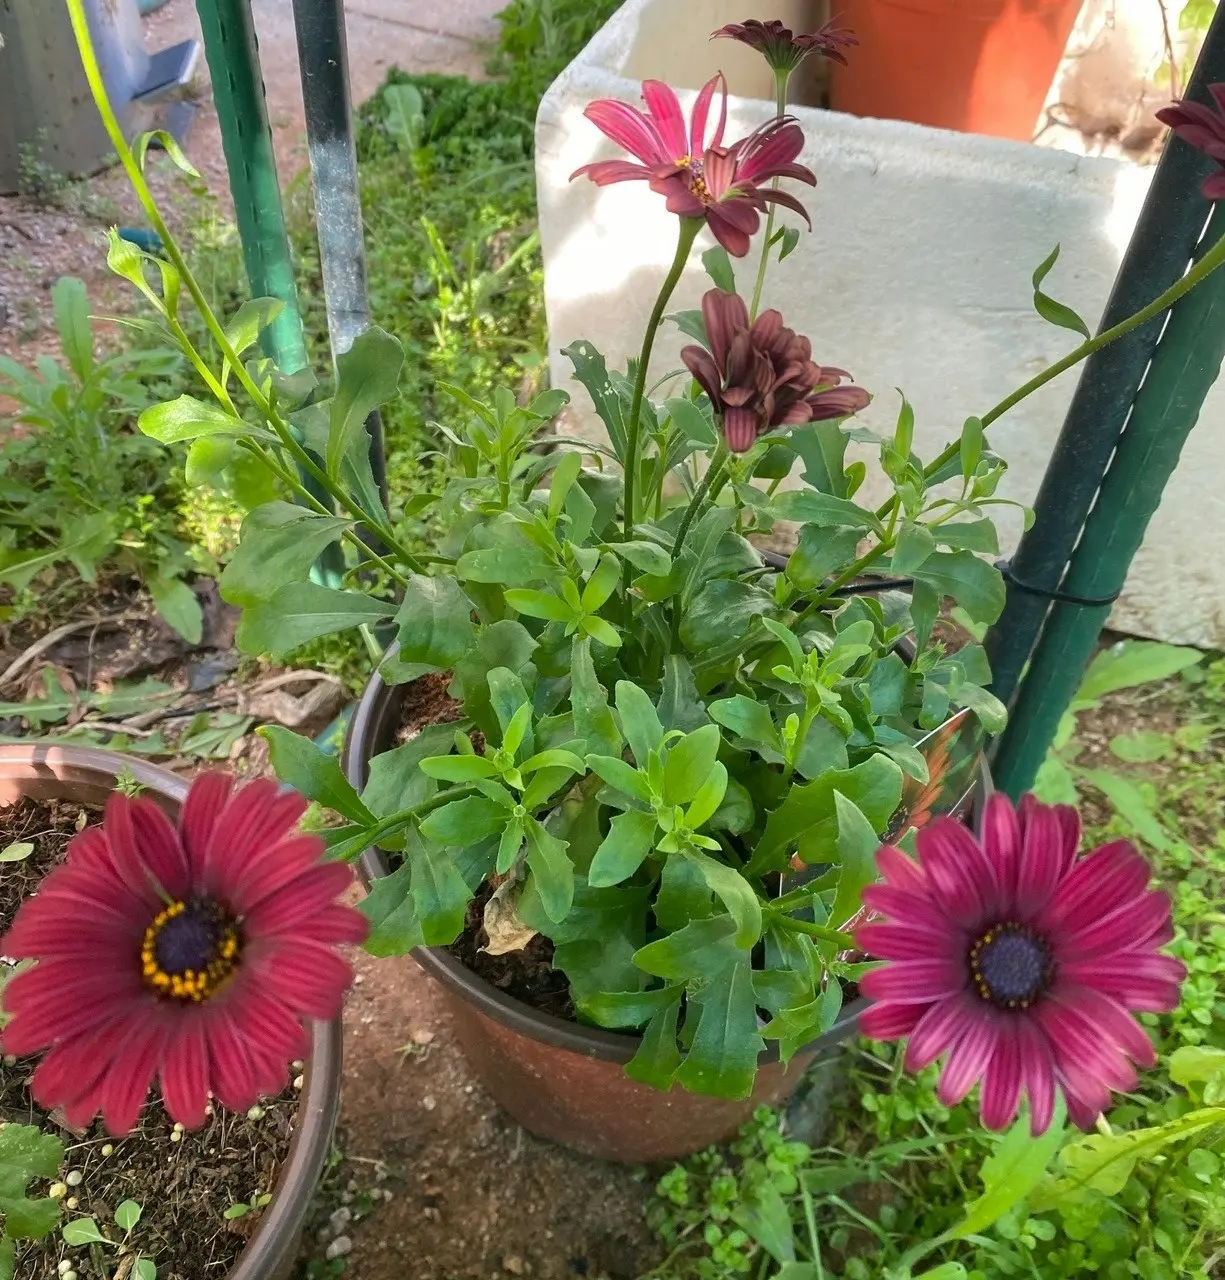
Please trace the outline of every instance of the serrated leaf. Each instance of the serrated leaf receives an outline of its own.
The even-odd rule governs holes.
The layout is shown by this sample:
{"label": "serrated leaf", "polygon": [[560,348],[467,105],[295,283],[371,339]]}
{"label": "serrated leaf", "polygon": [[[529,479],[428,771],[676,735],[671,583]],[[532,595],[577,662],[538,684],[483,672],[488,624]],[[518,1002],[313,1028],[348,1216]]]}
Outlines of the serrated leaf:
{"label": "serrated leaf", "polygon": [[425,945],[447,946],[463,932],[468,905],[472,894],[452,857],[429,839],[422,839],[411,832],[405,849],[405,860],[412,867],[411,892]]}
{"label": "serrated leaf", "polygon": [[143,433],[165,444],[177,443],[202,437],[220,435],[240,437],[252,437],[268,441],[276,441],[276,437],[269,432],[255,427],[217,407],[187,395],[181,395],[174,400],[151,406],[139,414],[138,427]]}
{"label": "serrated leaf", "polygon": [[357,336],[350,349],[337,358],[338,386],[329,406],[329,424],[326,451],[327,475],[338,478],[342,461],[356,446],[364,448],[365,424],[370,413],[393,398],[397,393],[404,352],[398,340],[378,327],[372,327]]}
{"label": "serrated leaf", "polygon": [[399,656],[402,661],[428,665],[440,670],[450,669],[471,647],[476,631],[472,618],[472,603],[454,579],[447,576],[430,577],[410,573],[404,588],[403,600],[396,615]]}
{"label": "serrated leaf", "polygon": [[696,865],[709,888],[720,899],[735,923],[734,946],[748,951],[761,936],[762,922],[761,906],[754,889],[739,871],[704,853],[691,850],[685,852],[685,856]]}
{"label": "serrated leaf", "polygon": [[775,497],[775,513],[781,518],[822,527],[840,527],[884,533],[883,526],[874,514],[849,499],[811,490],[790,490]]}
{"label": "serrated leaf", "polygon": [[396,606],[360,592],[336,590],[310,582],[286,583],[271,599],[244,610],[238,629],[236,643],[239,649],[249,653],[267,653],[277,658],[318,637],[357,627],[363,623],[374,624],[395,614]]}
{"label": "serrated leaf", "polygon": [[340,518],[316,514],[292,503],[278,500],[261,505],[248,513],[242,523],[239,545],[222,573],[219,583],[221,595],[227,602],[245,607],[271,599],[285,583],[306,580],[319,555],[342,536],[350,521]]}
{"label": "serrated leaf", "polygon": [[410,891],[412,867],[406,862],[390,875],[373,880],[369,892],[358,904],[358,909],[371,921],[371,929],[364,945],[368,952],[377,957],[405,954],[413,948],[424,944],[424,935]]}
{"label": "serrated leaf", "polygon": [[952,552],[937,551],[931,554],[913,572],[914,578],[931,588],[937,598],[950,597],[976,622],[993,623],[998,620],[1005,601],[1005,585],[1000,571],[987,561],[980,559],[968,550]]}
{"label": "serrated leaf", "polygon": [[534,888],[549,919],[555,922],[561,922],[570,910],[574,896],[574,870],[567,853],[569,843],[551,834],[540,822],[529,818],[524,826],[528,850],[526,862],[533,881]]}
{"label": "serrated leaf", "polygon": [[730,914],[721,914],[709,918],[691,921],[683,927],[639,949],[634,956],[634,963],[646,972],[670,981],[686,981],[712,973],[735,960],[739,954],[733,939],[737,931],[737,924]]}
{"label": "serrated leaf", "polygon": [[257,731],[268,742],[270,760],[278,778],[314,801],[358,824],[374,824],[375,818],[345,776],[336,758],[325,752],[310,738],[277,725],[265,725]]}
{"label": "serrated leaf", "polygon": [[597,679],[591,655],[590,639],[576,636],[572,644],[571,657],[571,688],[570,699],[576,735],[586,742],[588,751],[601,755],[614,756],[619,754],[622,744],[621,736],[609,705],[606,691]]}
{"label": "serrated leaf", "polygon": [[677,1043],[677,1026],[682,991],[676,988],[673,998],[652,1016],[638,1049],[624,1069],[627,1077],[662,1091],[669,1090],[683,1059]]}
{"label": "serrated leaf", "polygon": [[731,1099],[748,1097],[752,1090],[759,1056],[766,1045],[757,1030],[756,1005],[748,957],[744,956],[718,970],[701,989],[689,997],[687,1018],[697,1012],[698,1024],[687,1054],[676,1074],[677,1081],[693,1092]]}

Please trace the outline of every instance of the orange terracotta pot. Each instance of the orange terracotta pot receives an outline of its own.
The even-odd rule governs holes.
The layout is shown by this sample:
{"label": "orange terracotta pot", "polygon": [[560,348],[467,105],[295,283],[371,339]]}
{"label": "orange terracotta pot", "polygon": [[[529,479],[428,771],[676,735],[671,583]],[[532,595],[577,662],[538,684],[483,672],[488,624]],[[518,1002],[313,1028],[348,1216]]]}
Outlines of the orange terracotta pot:
{"label": "orange terracotta pot", "polygon": [[833,7],[838,25],[853,30],[861,43],[851,53],[849,67],[832,65],[831,107],[855,115],[908,121],[940,128],[1028,141],[1034,135],[1041,110],[1081,7],[1081,0],[837,0]]}

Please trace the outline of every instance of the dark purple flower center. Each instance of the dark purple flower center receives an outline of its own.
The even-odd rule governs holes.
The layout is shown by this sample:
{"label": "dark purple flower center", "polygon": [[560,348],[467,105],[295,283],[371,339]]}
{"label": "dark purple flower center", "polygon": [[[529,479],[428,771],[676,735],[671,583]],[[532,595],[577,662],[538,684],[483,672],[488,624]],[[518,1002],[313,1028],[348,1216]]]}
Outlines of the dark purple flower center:
{"label": "dark purple flower center", "polygon": [[199,1002],[215,992],[235,968],[241,949],[240,938],[235,920],[224,906],[212,899],[196,899],[189,902],[174,902],[156,917],[145,932],[141,951],[142,973],[146,982],[163,996]]}
{"label": "dark purple flower center", "polygon": [[1047,942],[1029,927],[1013,923],[994,925],[973,944],[969,956],[972,976],[980,998],[1003,1008],[1026,1008],[1049,987],[1053,972],[1051,953]]}

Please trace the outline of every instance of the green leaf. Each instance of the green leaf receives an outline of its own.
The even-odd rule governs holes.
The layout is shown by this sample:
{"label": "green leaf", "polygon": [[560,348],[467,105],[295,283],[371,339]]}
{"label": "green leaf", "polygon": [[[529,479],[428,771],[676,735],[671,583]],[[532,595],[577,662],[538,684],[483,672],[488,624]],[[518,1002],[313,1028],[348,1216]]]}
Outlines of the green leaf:
{"label": "green leaf", "polygon": [[583,999],[583,1013],[606,1028],[635,1028],[650,1020],[655,1014],[678,1001],[684,990],[682,986],[664,986],[641,991],[611,992],[597,992]]}
{"label": "green leaf", "polygon": [[499,833],[507,820],[508,812],[503,806],[483,796],[472,796],[450,802],[430,813],[421,823],[421,835],[443,846],[469,846]]}
{"label": "green leaf", "polygon": [[65,1242],[71,1246],[79,1246],[95,1243],[110,1243],[100,1231],[96,1221],[92,1216],[71,1221],[63,1226],[61,1234]]}
{"label": "green leaf", "polygon": [[554,593],[540,590],[519,588],[505,590],[502,595],[507,604],[519,614],[542,619],[569,623],[576,617],[576,610]]}
{"label": "green leaf", "polygon": [[172,629],[190,644],[194,645],[200,642],[203,632],[203,612],[197,595],[180,577],[156,575],[148,580],[147,587],[154,604],[161,616]]}
{"label": "green leaf", "polygon": [[23,861],[33,853],[35,847],[33,843],[21,841],[22,842],[12,842],[0,850],[0,863]]}
{"label": "green leaf", "polygon": [[615,701],[623,732],[638,766],[644,769],[651,750],[659,749],[663,736],[663,729],[655,708],[646,693],[631,681],[622,680],[617,682],[615,689]]}
{"label": "green leaf", "polygon": [[1150,763],[1170,756],[1172,745],[1170,735],[1153,730],[1140,729],[1127,733],[1114,736],[1109,743],[1110,750],[1117,758],[1130,763]]}
{"label": "green leaf", "polygon": [[413,84],[388,84],[383,86],[381,94],[387,109],[386,123],[388,131],[402,149],[409,152],[416,151],[422,144],[425,127],[425,116],[422,95]]}
{"label": "green leaf", "polygon": [[965,420],[959,444],[959,461],[963,480],[967,482],[974,476],[983,452],[983,425],[980,418],[972,416]]}
{"label": "green leaf", "polygon": [[1028,1115],[1021,1115],[983,1164],[980,1174],[983,1184],[983,1194],[968,1205],[963,1220],[942,1234],[941,1241],[962,1239],[981,1234],[1017,1203],[1028,1196],[1038,1185],[1062,1141],[1064,1128],[1063,1105],[1060,1100],[1050,1128],[1038,1138],[1031,1136]]}
{"label": "green leaf", "polygon": [[1169,848],[1170,843],[1158,818],[1147,803],[1139,789],[1129,780],[1104,770],[1083,770],[1081,777],[1102,792],[1119,815],[1133,830],[1141,838],[1154,848],[1163,851]]}
{"label": "green leaf", "polygon": [[1196,649],[1149,641],[1123,640],[1099,652],[1090,663],[1071,708],[1075,711],[1094,707],[1099,699],[1110,693],[1166,679],[1201,662],[1204,655]]}
{"label": "green leaf", "polygon": [[157,1271],[155,1263],[150,1258],[138,1257],[134,1265],[133,1273],[137,1280],[156,1280]]}
{"label": "green leaf", "polygon": [[38,1239],[50,1233],[61,1220],[62,1206],[56,1198],[44,1197],[37,1199],[0,1200],[0,1209],[5,1215],[5,1235],[12,1238]]}
{"label": "green leaf", "polygon": [[472,550],[461,555],[456,565],[456,572],[459,577],[470,581],[507,586],[526,586],[553,576],[553,566],[546,553],[534,545],[519,541],[507,541],[496,546]]}
{"label": "green leaf", "polygon": [[419,767],[424,774],[431,778],[454,783],[473,781],[477,779],[496,777],[497,769],[491,761],[483,756],[454,754],[425,758],[420,761]]}
{"label": "green leaf", "polygon": [[740,954],[733,940],[738,924],[729,913],[720,915],[692,921],[681,928],[639,949],[634,956],[634,963],[646,972],[670,981],[688,981],[695,978],[700,979],[735,961]]}
{"label": "green leaf", "polygon": [[554,922],[561,922],[570,910],[574,896],[574,868],[568,856],[568,842],[554,836],[537,820],[529,818],[524,826],[528,850],[526,862],[546,914]]}
{"label": "green leaf", "polygon": [[116,1224],[126,1232],[130,1232],[138,1223],[142,1214],[142,1208],[140,1204],[132,1200],[128,1199],[123,1201],[116,1207],[114,1217]]}
{"label": "green leaf", "polygon": [[586,340],[577,340],[561,350],[561,354],[569,358],[573,364],[575,377],[587,390],[598,415],[607,429],[615,453],[620,460],[624,460],[626,449],[626,435],[620,399],[611,382],[604,357]]}
{"label": "green leaf", "polygon": [[378,957],[405,954],[413,948],[424,944],[424,935],[410,891],[412,867],[406,862],[388,876],[374,880],[367,895],[358,904],[358,908],[371,922],[371,930],[363,947],[371,954]]}
{"label": "green leaf", "polygon": [[620,758],[591,754],[586,757],[587,767],[603,780],[626,796],[647,803],[651,800],[651,790],[645,774]]}
{"label": "green leaf", "polygon": [[181,395],[174,400],[150,406],[139,415],[138,426],[143,433],[166,445],[208,436],[223,435],[254,438],[276,442],[276,437],[269,432],[255,427],[215,406],[186,395]]}
{"label": "green leaf", "polygon": [[703,448],[716,448],[718,441],[718,434],[713,421],[698,403],[683,397],[669,398],[665,403],[665,407],[672,421],[687,440]]}
{"label": "green leaf", "polygon": [[677,1044],[677,1024],[682,992],[675,988],[675,993],[669,1003],[652,1016],[637,1051],[624,1068],[626,1076],[633,1080],[663,1091],[669,1090],[683,1060]]}
{"label": "green leaf", "polygon": [[241,356],[258,341],[262,331],[283,312],[285,304],[280,298],[262,297],[244,300],[224,327],[225,336],[236,355]]}
{"label": "green leaf", "polygon": [[609,544],[601,549],[616,551],[616,555],[644,573],[659,576],[667,575],[671,568],[671,559],[667,551],[656,543],[642,540]]}
{"label": "green leaf", "polygon": [[766,1045],[757,1030],[756,1005],[749,962],[746,955],[723,967],[698,991],[689,996],[689,1016],[697,1009],[698,1025],[688,1052],[674,1078],[693,1092],[731,1099],[748,1097],[752,1090],[759,1056]]}
{"label": "green leaf", "polygon": [[79,382],[84,383],[94,367],[94,339],[89,314],[89,300],[84,283],[76,277],[63,276],[56,281],[51,291],[55,321],[63,353]]}
{"label": "green leaf", "polygon": [[727,251],[720,245],[715,245],[701,255],[702,264],[708,275],[718,289],[731,294],[736,293],[736,284],[733,268]]}
{"label": "green leaf", "polygon": [[749,950],[761,936],[762,924],[761,905],[753,888],[740,872],[699,851],[687,850],[684,855],[697,866],[709,888],[720,899],[735,923],[736,929],[733,940],[736,947]]}
{"label": "green leaf", "polygon": [[935,549],[936,540],[932,532],[925,525],[905,522],[899,532],[892,556],[891,568],[896,574],[909,576],[922,565]]}
{"label": "green leaf", "polygon": [[1073,309],[1059,302],[1042,292],[1041,283],[1053,268],[1061,252],[1058,244],[1033,273],[1032,281],[1034,290],[1033,303],[1036,311],[1048,323],[1077,332],[1088,341],[1092,336],[1087,325]]}
{"label": "green leaf", "polygon": [[243,520],[239,545],[218,581],[221,595],[227,602],[245,607],[269,600],[287,583],[306,580],[314,563],[325,549],[340,538],[350,522],[344,519],[316,514],[292,503],[278,500],[261,505],[249,512]]}
{"label": "green leaf", "polygon": [[1079,803],[1079,798],[1072,775],[1065,764],[1055,755],[1051,753],[1039,768],[1032,789],[1037,797],[1045,804],[1066,804],[1076,807]]}
{"label": "green leaf", "polygon": [[988,690],[970,681],[963,681],[956,686],[956,691],[952,696],[953,704],[960,707],[967,707],[974,711],[988,734],[997,734],[1003,731],[1007,722],[1007,709],[1001,701]]}
{"label": "green leaf", "polygon": [[237,648],[250,653],[266,653],[279,657],[317,637],[357,627],[363,623],[373,624],[396,613],[396,606],[356,591],[335,590],[309,582],[297,582],[282,586],[272,598],[245,610],[239,624],[236,640]]}
{"label": "green leaf", "polygon": [[1005,588],[1001,572],[988,562],[979,558],[967,550],[953,552],[937,551],[928,556],[913,572],[914,578],[932,588],[938,597],[952,597],[975,622],[994,623],[1004,608]]}
{"label": "green leaf", "polygon": [[995,555],[999,554],[998,534],[993,522],[987,519],[976,520],[936,525],[931,531],[937,544],[957,550],[967,550]]}
{"label": "green leaf", "polygon": [[419,770],[421,760],[448,752],[453,744],[454,724],[424,726],[407,743],[372,758],[369,765],[367,782],[361,794],[362,803],[378,818],[384,818],[419,804],[436,791],[432,780]]}
{"label": "green leaf", "polygon": [[805,463],[804,480],[816,490],[843,499],[849,497],[849,487],[844,461],[848,439],[835,421],[824,421],[793,428],[790,441]]}
{"label": "green leaf", "polygon": [[747,1232],[755,1242],[777,1262],[785,1264],[794,1262],[795,1250],[790,1213],[787,1204],[775,1182],[763,1179],[751,1188],[750,1193],[732,1213],[733,1220]]}
{"label": "green leaf", "polygon": [[342,460],[355,445],[365,449],[365,424],[370,413],[396,396],[404,355],[400,342],[379,327],[372,327],[357,336],[351,348],[336,359],[339,383],[330,405],[326,458],[327,473],[334,479],[339,477]]}
{"label": "green leaf", "polygon": [[872,531],[883,535],[884,529],[875,515],[848,498],[836,497],[830,494],[807,490],[789,490],[775,497],[775,514],[781,518],[822,527],[839,527]]}
{"label": "green leaf", "polygon": [[571,684],[570,701],[573,714],[575,734],[586,742],[588,751],[598,755],[618,756],[622,746],[622,738],[608,703],[606,691],[597,679],[591,655],[591,643],[588,637],[576,636],[573,641],[571,655]]}
{"label": "green leaf", "polygon": [[719,811],[728,787],[728,775],[726,767],[720,762],[716,761],[710,773],[699,788],[692,801],[685,815],[685,822],[691,829],[696,831],[713,818]]}
{"label": "green leaf", "polygon": [[621,577],[621,566],[615,555],[606,553],[601,559],[597,567],[588,580],[582,592],[581,599],[582,610],[591,613],[599,609],[612,594]]}
{"label": "green leaf", "polygon": [[801,527],[796,548],[788,558],[786,573],[789,580],[802,591],[814,590],[833,574],[846,568],[853,559],[862,533],[856,529],[827,528],[809,524]]}
{"label": "green leaf", "polygon": [[428,665],[440,670],[450,669],[471,647],[476,631],[472,618],[472,603],[454,579],[448,576],[428,577],[413,573],[408,576],[402,603],[396,615],[400,659],[405,662]]}
{"label": "green leaf", "polygon": [[4,1202],[22,1198],[29,1182],[36,1178],[48,1179],[55,1176],[64,1157],[64,1146],[60,1140],[34,1126],[9,1123],[0,1132],[0,1210],[5,1208]]}
{"label": "green leaf", "polygon": [[775,608],[772,593],[735,579],[716,579],[706,583],[697,593],[683,615],[679,637],[690,652],[697,655],[709,649],[741,638],[747,633],[754,617],[772,614]]}
{"label": "green leaf", "polygon": [[714,702],[708,708],[711,717],[742,739],[756,746],[764,746],[770,749],[772,755],[765,755],[766,760],[781,760],[781,739],[769,709],[765,705],[746,695],[737,694],[730,698]]}
{"label": "green leaf", "polygon": [[791,225],[782,229],[778,260],[781,263],[792,253],[799,243],[800,235],[800,229]]}
{"label": "green leaf", "polygon": [[829,927],[837,929],[851,919],[861,907],[863,890],[877,879],[876,854],[881,844],[876,831],[858,807],[839,792],[834,792],[837,827],[837,853],[840,866],[835,899],[827,921]]}
{"label": "green leaf", "polygon": [[362,801],[355,790],[345,777],[337,760],[323,750],[310,738],[276,725],[264,725],[257,732],[268,742],[270,760],[279,779],[293,787],[306,797],[358,824],[374,824],[375,817]]}
{"label": "green leaf", "polygon": [[718,725],[708,724],[686,735],[668,749],[665,763],[663,799],[667,805],[686,805],[694,798],[713,770],[721,743],[721,737]]}
{"label": "green leaf", "polygon": [[452,857],[429,840],[420,839],[411,831],[405,850],[405,861],[412,867],[411,892],[425,945],[444,946],[454,941],[463,931],[468,905],[472,894]]}
{"label": "green leaf", "polygon": [[14,1280],[16,1242],[6,1235],[0,1237],[0,1280]]}
{"label": "green leaf", "polygon": [[667,654],[664,660],[664,673],[660,698],[656,708],[662,725],[665,730],[691,731],[707,723],[707,714],[700,697],[689,660],[680,654]]}
{"label": "green leaf", "polygon": [[1184,1087],[1192,1083],[1208,1081],[1225,1072],[1225,1049],[1209,1047],[1183,1045],[1169,1055],[1168,1066],[1170,1078],[1175,1084]]}
{"label": "green leaf", "polygon": [[653,849],[657,826],[655,814],[631,808],[613,818],[607,835],[596,851],[588,873],[588,883],[594,887],[616,885],[632,876]]}

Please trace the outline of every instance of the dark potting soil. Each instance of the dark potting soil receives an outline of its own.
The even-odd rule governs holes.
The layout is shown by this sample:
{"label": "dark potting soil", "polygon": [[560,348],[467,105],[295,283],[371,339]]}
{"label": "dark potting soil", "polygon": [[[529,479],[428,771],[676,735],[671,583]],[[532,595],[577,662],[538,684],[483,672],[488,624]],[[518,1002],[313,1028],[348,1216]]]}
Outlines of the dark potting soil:
{"label": "dark potting soil", "polygon": [[396,737],[397,744],[411,740],[423,727],[457,721],[463,718],[463,705],[448,695],[447,690],[452,678],[448,671],[423,675],[405,686],[401,707],[399,728]]}
{"label": "dark potting soil", "polygon": [[552,967],[554,943],[538,934],[521,950],[494,956],[481,949],[489,942],[483,924],[485,906],[494,893],[494,887],[486,882],[469,904],[464,931],[448,949],[464,966],[509,996],[547,1014],[566,1020],[576,1021],[576,1013],[565,974]]}
{"label": "dark potting soil", "polygon": [[[38,1059],[5,1059],[0,1067],[0,1122],[32,1124],[61,1138],[67,1151],[59,1179],[69,1182],[63,1221],[93,1217],[103,1235],[118,1243],[126,1239],[113,1220],[116,1207],[127,1199],[141,1205],[142,1215],[122,1247],[67,1246],[58,1229],[41,1240],[18,1245],[15,1274],[23,1280],[57,1280],[60,1261],[67,1260],[82,1280],[132,1274],[136,1252],[156,1263],[158,1280],[222,1280],[258,1224],[259,1210],[229,1220],[223,1216],[229,1207],[270,1191],[289,1146],[298,1097],[292,1086],[246,1115],[233,1115],[217,1107],[198,1131],[177,1132],[159,1102],[145,1106],[136,1132],[123,1139],[110,1138],[99,1121],[83,1132],[72,1132],[34,1104],[27,1088]],[[67,802],[23,799],[0,811],[0,850],[15,842],[31,842],[35,849],[22,861],[0,863],[0,932],[7,928],[21,903],[60,858],[79,826],[100,816],[95,808]],[[46,1195],[49,1183],[32,1186],[31,1196]]]}

